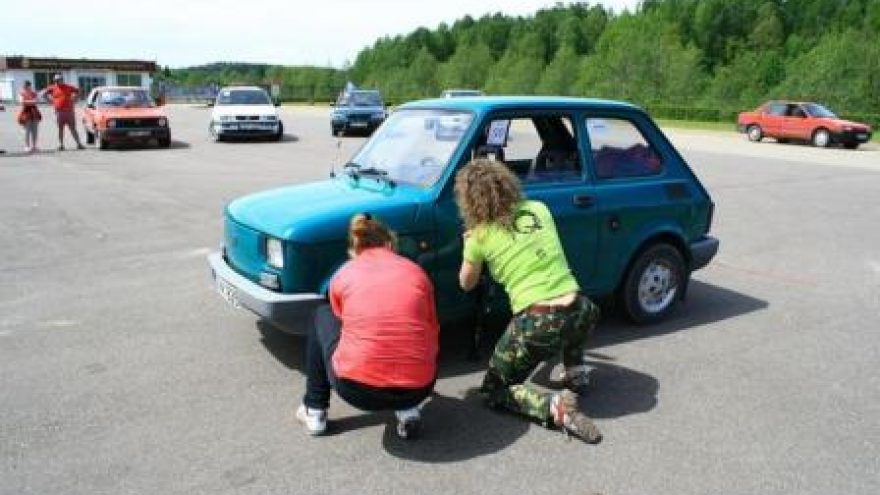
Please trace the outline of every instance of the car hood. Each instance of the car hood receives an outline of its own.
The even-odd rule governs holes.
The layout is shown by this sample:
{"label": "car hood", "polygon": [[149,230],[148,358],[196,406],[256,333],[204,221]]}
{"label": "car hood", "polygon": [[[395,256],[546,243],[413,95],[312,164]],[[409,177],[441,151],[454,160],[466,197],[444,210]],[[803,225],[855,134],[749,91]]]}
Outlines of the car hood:
{"label": "car hood", "polygon": [[277,115],[277,108],[273,105],[221,105],[213,107],[212,114],[215,117],[230,115]]}
{"label": "car hood", "polygon": [[130,108],[122,107],[101,107],[96,110],[97,113],[106,118],[148,118],[165,117],[165,113],[162,109],[153,107],[139,108],[134,107]]}
{"label": "car hood", "polygon": [[420,213],[420,190],[401,185],[393,186],[364,177],[359,184],[346,177],[274,189],[246,196],[233,201],[227,207],[227,214],[238,223],[271,236],[296,242],[315,243],[344,239],[347,235],[348,224],[352,215],[362,212],[374,214],[393,229],[400,231],[410,230]]}
{"label": "car hood", "polygon": [[866,124],[858,122],[841,119],[820,119],[830,124],[838,126],[845,126],[859,128],[863,128],[867,129],[871,127]]}

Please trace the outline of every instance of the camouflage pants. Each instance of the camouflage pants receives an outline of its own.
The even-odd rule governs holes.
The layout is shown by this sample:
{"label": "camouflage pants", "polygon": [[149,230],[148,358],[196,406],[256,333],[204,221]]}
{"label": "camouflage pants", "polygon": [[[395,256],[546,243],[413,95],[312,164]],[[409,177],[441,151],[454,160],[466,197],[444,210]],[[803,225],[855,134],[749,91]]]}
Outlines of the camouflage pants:
{"label": "camouflage pants", "polygon": [[583,354],[587,339],[599,317],[599,308],[584,296],[579,296],[575,303],[566,308],[546,314],[529,314],[525,312],[515,315],[499,340],[490,361],[481,389],[493,407],[502,407],[545,423],[550,417],[550,395],[524,382],[536,367],[542,362],[562,354],[563,364],[567,367],[583,364]]}

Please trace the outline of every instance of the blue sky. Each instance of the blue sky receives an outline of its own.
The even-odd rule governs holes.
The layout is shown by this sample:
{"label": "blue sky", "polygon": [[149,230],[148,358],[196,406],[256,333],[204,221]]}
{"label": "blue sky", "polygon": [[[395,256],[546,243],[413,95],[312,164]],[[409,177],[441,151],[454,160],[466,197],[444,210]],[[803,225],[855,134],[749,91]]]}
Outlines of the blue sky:
{"label": "blue sky", "polygon": [[[38,2],[5,2],[0,12],[0,55],[50,56],[84,58],[128,58],[154,60],[161,64],[176,67],[219,61],[263,62],[292,65],[340,65],[381,36],[407,33],[420,26],[435,27],[442,22],[450,23],[466,14],[478,17],[486,13],[502,12],[511,15],[528,15],[541,8],[554,5],[553,1],[507,0],[440,0],[436,2],[397,0],[321,0],[313,2],[270,0],[244,2],[240,0],[151,0],[146,2],[126,0],[88,0],[84,2],[42,0]],[[617,11],[635,8],[640,0],[608,0],[598,2]]]}

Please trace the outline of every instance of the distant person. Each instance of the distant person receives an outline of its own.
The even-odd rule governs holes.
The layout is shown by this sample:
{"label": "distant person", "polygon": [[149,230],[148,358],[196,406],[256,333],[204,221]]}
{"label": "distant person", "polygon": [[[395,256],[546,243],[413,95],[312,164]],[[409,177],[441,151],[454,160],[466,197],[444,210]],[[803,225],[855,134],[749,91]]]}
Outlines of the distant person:
{"label": "distant person", "polygon": [[[598,319],[598,308],[582,294],[567,262],[551,213],[542,202],[523,199],[518,179],[504,164],[490,159],[476,159],[458,172],[455,182],[455,197],[465,224],[463,258],[459,276],[462,289],[469,292],[478,285],[483,266],[487,267],[493,278],[503,286],[510,299],[513,317],[496,346],[481,388],[491,405],[525,415],[545,425],[551,423],[589,443],[601,442],[600,431],[580,409],[577,399],[589,381],[583,357],[587,337]],[[565,390],[555,393],[545,393],[524,382],[539,363],[561,355],[565,369]]]}
{"label": "distant person", "polygon": [[20,124],[24,127],[25,133],[25,153],[33,153],[38,151],[37,143],[38,141],[38,128],[42,117],[37,105],[38,94],[33,89],[30,81],[25,81],[22,89],[20,92],[21,109],[18,118]]}
{"label": "distant person", "polygon": [[78,88],[65,84],[62,75],[58,74],[54,76],[54,83],[43,90],[40,94],[48,96],[55,110],[58,127],[59,142],[58,151],[64,151],[64,126],[68,127],[77,145],[77,149],[85,149],[81,142],[76,127],[75,102],[79,92]]}
{"label": "distant person", "polygon": [[[1,102],[0,105],[0,111],[5,111],[5,108]],[[1,149],[0,150],[0,154],[5,154],[5,150]]]}
{"label": "distant person", "polygon": [[406,440],[418,435],[421,425],[419,405],[432,393],[436,378],[439,328],[436,313],[433,286],[424,271],[415,263],[395,253],[396,236],[377,220],[365,213],[353,216],[349,230],[349,261],[335,274],[329,289],[329,304],[318,308],[308,334],[306,346],[306,393],[295,415],[309,434],[320,435],[326,431],[331,387],[343,399],[356,408],[367,411],[394,410],[397,418],[397,434]]}

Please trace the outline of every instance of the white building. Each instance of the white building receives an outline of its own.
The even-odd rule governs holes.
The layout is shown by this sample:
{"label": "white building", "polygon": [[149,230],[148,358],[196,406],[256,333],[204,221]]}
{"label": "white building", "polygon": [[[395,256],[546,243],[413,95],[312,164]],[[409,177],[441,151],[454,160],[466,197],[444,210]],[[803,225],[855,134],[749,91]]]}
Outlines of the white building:
{"label": "white building", "polygon": [[17,101],[19,92],[25,81],[31,81],[37,91],[51,84],[54,75],[61,74],[65,82],[80,89],[80,97],[84,98],[95,86],[112,85],[137,86],[149,89],[152,82],[151,75],[157,71],[157,64],[153,61],[125,60],[107,60],[40,58],[18,56],[0,57],[0,101]]}

